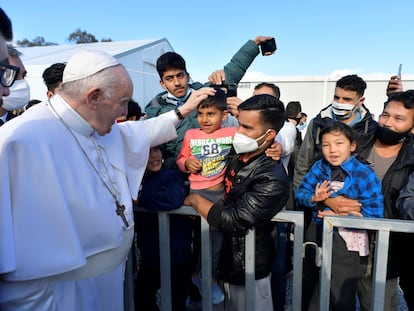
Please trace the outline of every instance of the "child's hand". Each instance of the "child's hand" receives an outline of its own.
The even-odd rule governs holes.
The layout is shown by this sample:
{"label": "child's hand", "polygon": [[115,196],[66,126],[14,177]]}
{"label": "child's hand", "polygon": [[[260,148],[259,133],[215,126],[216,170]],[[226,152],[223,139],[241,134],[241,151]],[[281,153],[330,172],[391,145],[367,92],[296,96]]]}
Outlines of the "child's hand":
{"label": "child's hand", "polygon": [[185,161],[185,166],[187,170],[191,173],[196,174],[200,171],[202,167],[201,163],[198,159],[194,158],[190,158]]}
{"label": "child's hand", "polygon": [[325,200],[330,197],[331,194],[335,192],[334,191],[330,189],[330,181],[325,180],[322,184],[318,183],[317,184],[315,189],[315,193],[311,200],[313,201],[311,202],[321,202]]}

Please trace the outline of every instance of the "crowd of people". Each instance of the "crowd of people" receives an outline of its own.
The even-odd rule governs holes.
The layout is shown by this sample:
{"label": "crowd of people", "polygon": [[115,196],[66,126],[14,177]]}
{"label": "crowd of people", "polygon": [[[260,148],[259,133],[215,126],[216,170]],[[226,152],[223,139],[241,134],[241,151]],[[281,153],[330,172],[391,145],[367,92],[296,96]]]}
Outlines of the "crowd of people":
{"label": "crowd of people", "polygon": [[[142,108],[132,98],[133,84],[124,66],[106,52],[82,51],[76,53],[66,62],[53,64],[43,72],[47,101],[30,100],[30,88],[25,78],[27,72],[17,50],[8,44],[13,38],[12,21],[0,7],[0,310],[124,310],[125,278],[134,277],[134,310],[159,310],[160,268],[159,232],[157,212],[177,209],[184,205],[193,207],[201,216],[170,215],[171,305],[173,311],[201,308],[203,277],[211,281],[212,304],[225,304],[225,310],[245,311],[245,236],[250,229],[255,228],[255,310],[285,310],[286,276],[291,269],[291,224],[270,221],[282,209],[303,211],[305,215],[305,241],[322,245],[322,218],[331,215],[414,220],[414,90],[404,90],[399,76],[391,76],[386,89],[387,99],[377,122],[364,104],[367,83],[358,75],[347,75],[337,81],[331,103],[310,120],[298,101],[282,102],[280,89],[273,83],[264,82],[256,85],[252,96],[245,100],[238,98],[229,87],[238,83],[260,52],[260,45],[274,37],[260,36],[246,42],[223,67],[212,72],[206,83],[192,82],[183,57],[176,52],[166,52],[157,59],[156,67],[163,90]],[[338,228],[334,231],[330,301],[332,310],[370,310],[375,242],[375,232],[350,228]],[[414,235],[391,233],[384,310],[398,310],[400,286],[409,309],[414,311],[414,256],[406,250]],[[315,252],[307,251],[303,263],[302,310],[319,310],[319,269],[315,264]],[[210,224],[212,256],[212,275],[203,275],[200,269],[200,217]],[[125,275],[126,258],[132,253],[134,276]]]}

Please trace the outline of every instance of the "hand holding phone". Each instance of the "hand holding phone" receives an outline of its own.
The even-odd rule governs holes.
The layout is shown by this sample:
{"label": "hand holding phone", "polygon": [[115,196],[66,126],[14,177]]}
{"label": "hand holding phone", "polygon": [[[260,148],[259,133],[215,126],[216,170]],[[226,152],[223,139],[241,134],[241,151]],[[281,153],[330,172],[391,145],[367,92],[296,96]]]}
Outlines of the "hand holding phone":
{"label": "hand holding phone", "polygon": [[261,51],[262,55],[269,55],[273,54],[276,50],[277,49],[275,39],[273,38],[268,40],[267,40],[261,43],[260,46]]}
{"label": "hand holding phone", "polygon": [[387,88],[386,91],[386,95],[389,96],[392,94],[403,91],[403,88],[401,80],[401,74],[402,64],[400,64],[398,68],[398,70],[397,75],[393,75],[388,82]]}

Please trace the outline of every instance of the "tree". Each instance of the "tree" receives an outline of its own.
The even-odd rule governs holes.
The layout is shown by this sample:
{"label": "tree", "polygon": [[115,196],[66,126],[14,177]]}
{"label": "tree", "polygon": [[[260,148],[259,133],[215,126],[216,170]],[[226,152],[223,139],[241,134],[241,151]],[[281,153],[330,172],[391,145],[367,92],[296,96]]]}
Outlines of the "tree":
{"label": "tree", "polygon": [[[99,42],[94,35],[80,29],[78,29],[71,33],[67,39],[67,42],[77,44]],[[45,46],[58,45],[58,44],[51,42],[46,42],[43,37],[38,36],[31,41],[26,38],[22,40],[17,40],[15,44],[19,47]],[[112,39],[108,38],[102,38],[100,42],[112,42]]]}
{"label": "tree", "polygon": [[20,47],[25,47],[42,46],[46,46],[57,45],[56,43],[50,42],[46,42],[44,38],[39,36],[30,41],[26,38],[22,40],[18,40],[16,41],[16,45]]}
{"label": "tree", "polygon": [[79,28],[74,31],[74,32],[70,34],[67,40],[70,43],[80,44],[83,43],[88,43],[99,42],[93,34],[90,34],[85,31],[83,31]]}

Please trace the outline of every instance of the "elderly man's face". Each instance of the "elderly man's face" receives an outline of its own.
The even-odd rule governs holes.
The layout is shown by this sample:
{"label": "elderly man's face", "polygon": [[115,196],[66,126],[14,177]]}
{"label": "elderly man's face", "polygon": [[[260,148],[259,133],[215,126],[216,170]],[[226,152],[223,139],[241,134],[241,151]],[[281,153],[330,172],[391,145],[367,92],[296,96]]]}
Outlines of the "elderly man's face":
{"label": "elderly man's face", "polygon": [[110,132],[113,125],[120,116],[126,116],[128,112],[128,103],[132,96],[133,88],[132,83],[127,72],[123,67],[119,66],[111,70],[119,77],[118,83],[112,87],[111,97],[107,98],[106,99],[102,93],[99,97],[95,117],[91,124],[100,135],[104,135]]}

